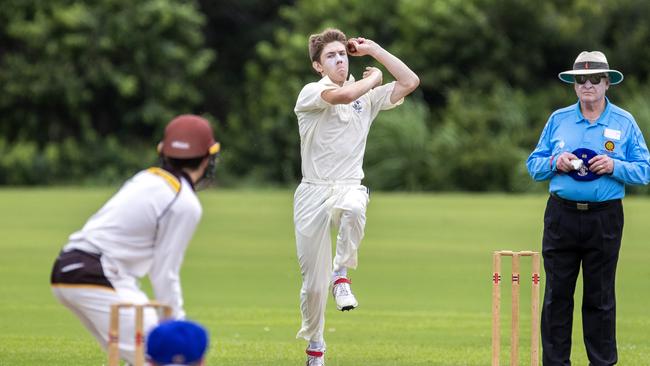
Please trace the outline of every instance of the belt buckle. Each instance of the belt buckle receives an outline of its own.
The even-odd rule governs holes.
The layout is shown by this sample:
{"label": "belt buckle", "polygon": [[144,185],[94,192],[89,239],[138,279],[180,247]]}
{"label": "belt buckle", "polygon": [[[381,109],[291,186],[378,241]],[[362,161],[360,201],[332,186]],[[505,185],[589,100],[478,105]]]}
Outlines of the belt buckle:
{"label": "belt buckle", "polygon": [[581,211],[586,211],[590,208],[589,207],[588,203],[577,203],[576,206],[577,209]]}

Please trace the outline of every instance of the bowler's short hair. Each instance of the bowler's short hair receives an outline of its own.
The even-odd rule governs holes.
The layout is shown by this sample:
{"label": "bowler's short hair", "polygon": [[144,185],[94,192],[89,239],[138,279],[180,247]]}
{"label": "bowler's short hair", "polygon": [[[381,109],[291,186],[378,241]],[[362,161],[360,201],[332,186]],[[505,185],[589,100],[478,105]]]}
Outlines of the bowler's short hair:
{"label": "bowler's short hair", "polygon": [[340,42],[344,45],[348,44],[347,43],[346,35],[341,31],[337,29],[329,28],[318,34],[312,34],[309,38],[309,53],[311,61],[316,61],[320,62],[320,58],[323,48],[328,44],[336,41]]}

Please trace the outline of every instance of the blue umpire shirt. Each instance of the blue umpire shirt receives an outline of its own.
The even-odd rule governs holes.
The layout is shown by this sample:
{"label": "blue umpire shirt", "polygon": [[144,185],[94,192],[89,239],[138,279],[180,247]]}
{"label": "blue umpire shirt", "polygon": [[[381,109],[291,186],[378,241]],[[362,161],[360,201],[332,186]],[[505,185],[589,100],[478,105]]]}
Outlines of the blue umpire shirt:
{"label": "blue umpire shirt", "polygon": [[[581,113],[579,103],[557,110],[549,117],[536,148],[527,159],[527,168],[532,178],[537,181],[550,180],[549,191],[565,199],[584,202],[599,202],[623,198],[625,194],[625,184],[647,184],[650,180],[650,154],[641,131],[631,114],[613,104],[606,97],[606,108],[595,123],[590,123]],[[614,160],[613,174],[606,174],[593,181],[576,181],[566,173],[556,171],[557,157],[563,152],[571,152],[579,148],[591,149],[599,155],[605,154]]]}

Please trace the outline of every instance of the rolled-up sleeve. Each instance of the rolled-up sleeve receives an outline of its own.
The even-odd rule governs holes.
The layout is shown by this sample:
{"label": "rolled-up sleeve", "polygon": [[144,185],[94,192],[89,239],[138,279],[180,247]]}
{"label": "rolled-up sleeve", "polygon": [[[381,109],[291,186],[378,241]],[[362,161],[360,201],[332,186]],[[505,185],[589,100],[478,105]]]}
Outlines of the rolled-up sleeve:
{"label": "rolled-up sleeve", "polygon": [[637,124],[633,120],[633,130],[631,139],[626,152],[625,160],[614,160],[614,169],[612,173],[613,178],[627,184],[640,185],[644,185],[650,183],[650,154],[643,136]]}
{"label": "rolled-up sleeve", "polygon": [[552,154],[553,150],[551,143],[551,128],[552,118],[550,118],[544,128],[537,145],[533,152],[529,156],[526,163],[529,174],[536,181],[542,181],[550,179],[555,175],[556,157]]}

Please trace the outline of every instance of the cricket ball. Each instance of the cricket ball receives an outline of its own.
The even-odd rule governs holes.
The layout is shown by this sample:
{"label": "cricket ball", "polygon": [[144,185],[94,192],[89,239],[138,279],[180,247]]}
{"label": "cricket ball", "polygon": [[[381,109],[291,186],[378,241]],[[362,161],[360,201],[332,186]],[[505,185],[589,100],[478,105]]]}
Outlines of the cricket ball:
{"label": "cricket ball", "polygon": [[347,45],[347,49],[349,53],[355,53],[357,50],[354,44],[350,41],[348,41]]}

